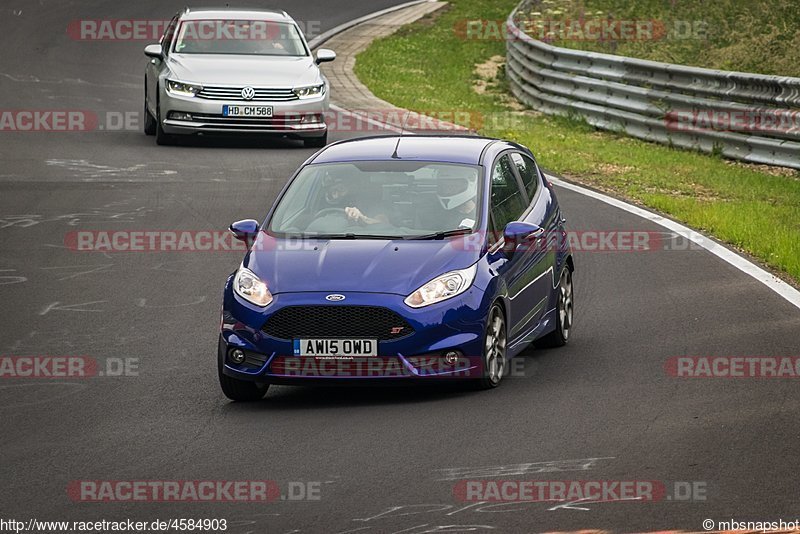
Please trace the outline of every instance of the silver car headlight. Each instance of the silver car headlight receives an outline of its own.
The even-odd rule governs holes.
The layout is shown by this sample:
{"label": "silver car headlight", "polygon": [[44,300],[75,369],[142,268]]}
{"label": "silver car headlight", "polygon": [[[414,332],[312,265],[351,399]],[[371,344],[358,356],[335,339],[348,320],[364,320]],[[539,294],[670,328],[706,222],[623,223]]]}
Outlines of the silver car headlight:
{"label": "silver car headlight", "polygon": [[167,80],[167,91],[173,95],[182,96],[194,97],[202,90],[202,86],[170,80]]}
{"label": "silver car headlight", "polygon": [[477,264],[473,264],[472,266],[465,269],[448,272],[428,282],[408,296],[403,302],[413,308],[418,308],[430,305],[456,296],[466,291],[473,283],[477,270]]}
{"label": "silver car headlight", "polygon": [[265,307],[273,301],[273,297],[266,284],[254,273],[248,269],[240,267],[235,276],[233,282],[233,289],[239,296],[251,303],[261,307]]}
{"label": "silver car headlight", "polygon": [[324,94],[325,88],[325,84],[320,84],[318,85],[294,88],[293,91],[298,97],[300,99],[306,99],[318,97]]}

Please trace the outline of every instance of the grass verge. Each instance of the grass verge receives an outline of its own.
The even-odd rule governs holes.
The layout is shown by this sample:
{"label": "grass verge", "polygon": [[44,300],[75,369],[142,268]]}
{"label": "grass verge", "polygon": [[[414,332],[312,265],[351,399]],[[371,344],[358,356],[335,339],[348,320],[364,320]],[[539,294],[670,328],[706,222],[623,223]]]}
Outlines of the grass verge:
{"label": "grass verge", "polygon": [[[796,0],[677,0],[532,0],[523,19],[531,21],[536,34],[548,39],[547,32],[551,31],[552,45],[616,54],[658,61],[711,68],[787,76],[800,76],[800,12]],[[648,21],[652,23],[651,32],[630,32],[628,38],[617,40],[612,39],[592,38],[587,21]]]}
{"label": "grass verge", "polygon": [[[800,174],[792,170],[743,164],[711,156],[649,143],[595,129],[580,120],[549,116],[523,110],[507,95],[502,64],[505,53],[505,42],[496,40],[465,40],[455,29],[466,19],[504,19],[515,5],[517,0],[453,0],[447,8],[406,27],[391,36],[377,40],[357,57],[355,73],[378,97],[405,108],[421,112],[442,111],[469,112],[492,118],[479,130],[481,134],[514,140],[530,147],[543,166],[563,175],[568,179],[629,199],[668,215],[752,255],[796,284],[800,281]],[[498,116],[514,120],[496,120]]]}

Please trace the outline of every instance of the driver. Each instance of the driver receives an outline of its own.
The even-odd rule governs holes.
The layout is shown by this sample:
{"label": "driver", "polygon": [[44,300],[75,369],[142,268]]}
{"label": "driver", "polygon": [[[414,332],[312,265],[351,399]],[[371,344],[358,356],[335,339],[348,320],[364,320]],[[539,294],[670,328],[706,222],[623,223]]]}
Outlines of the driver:
{"label": "driver", "polygon": [[350,185],[343,177],[329,174],[323,178],[323,185],[325,189],[325,193],[324,198],[327,205],[332,208],[338,207],[343,209],[348,221],[355,224],[368,225],[387,222],[387,218],[385,214],[378,214],[373,217],[367,216],[360,208],[356,207]]}
{"label": "driver", "polygon": [[379,214],[374,217],[370,217],[366,215],[357,207],[346,207],[345,212],[349,221],[359,224],[368,225],[387,222],[386,214]]}

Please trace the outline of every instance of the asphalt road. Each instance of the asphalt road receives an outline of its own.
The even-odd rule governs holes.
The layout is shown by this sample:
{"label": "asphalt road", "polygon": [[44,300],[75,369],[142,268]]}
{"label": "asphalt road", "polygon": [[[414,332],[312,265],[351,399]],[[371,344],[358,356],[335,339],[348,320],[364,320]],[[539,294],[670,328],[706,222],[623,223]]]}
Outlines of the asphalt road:
{"label": "asphalt road", "polygon": [[[98,360],[133,359],[138,375],[64,380],[0,379],[0,518],[59,520],[227,518],[232,533],[343,532],[538,532],[605,529],[623,532],[676,529],[701,530],[702,519],[789,520],[799,515],[797,474],[800,462],[798,381],[790,379],[681,379],[668,376],[664,367],[668,357],[686,355],[800,355],[799,311],[760,284],[704,251],[582,252],[576,256],[576,330],[568,348],[527,352],[520,360],[521,372],[494,391],[475,393],[456,388],[271,388],[264,402],[248,405],[227,403],[217,386],[215,356],[222,284],[242,258],[238,252],[80,254],[65,247],[65,237],[75,230],[224,230],[231,221],[247,217],[261,218],[288,176],[312,151],[288,142],[159,147],[138,131],[104,131],[77,133],[0,133],[0,355],[86,355]],[[138,2],[6,0],[0,10],[0,95],[5,109],[90,109],[102,117],[141,110],[144,42],[75,42],[65,32],[70,21],[83,18],[136,19],[168,18],[182,2],[143,0]],[[657,480],[673,491],[675,481],[698,483],[706,499],[590,503],[578,510],[542,503],[495,507],[462,503],[452,496],[456,479]],[[66,489],[75,480],[253,480],[274,480],[284,492],[303,484],[320,494],[318,500],[236,503],[73,502]],[[657,226],[576,193],[558,191],[573,230],[662,231]],[[319,20],[322,30],[393,3],[315,1],[242,3],[285,7],[299,20]]]}

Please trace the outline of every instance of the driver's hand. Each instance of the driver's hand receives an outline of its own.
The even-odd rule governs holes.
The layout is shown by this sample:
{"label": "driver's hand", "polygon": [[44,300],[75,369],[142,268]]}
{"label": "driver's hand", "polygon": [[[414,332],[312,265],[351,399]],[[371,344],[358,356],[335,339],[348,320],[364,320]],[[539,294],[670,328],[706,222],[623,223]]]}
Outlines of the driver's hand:
{"label": "driver's hand", "polygon": [[358,223],[366,220],[368,218],[356,207],[346,207],[345,210],[348,220]]}

